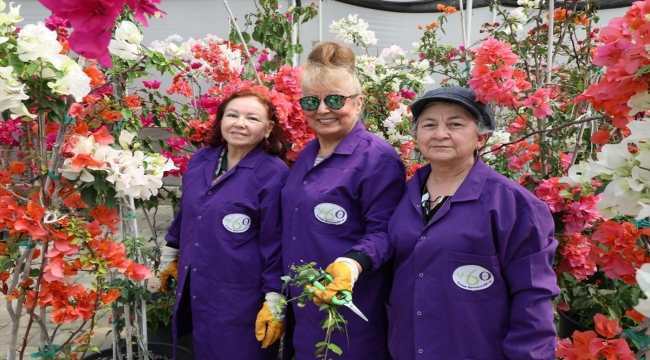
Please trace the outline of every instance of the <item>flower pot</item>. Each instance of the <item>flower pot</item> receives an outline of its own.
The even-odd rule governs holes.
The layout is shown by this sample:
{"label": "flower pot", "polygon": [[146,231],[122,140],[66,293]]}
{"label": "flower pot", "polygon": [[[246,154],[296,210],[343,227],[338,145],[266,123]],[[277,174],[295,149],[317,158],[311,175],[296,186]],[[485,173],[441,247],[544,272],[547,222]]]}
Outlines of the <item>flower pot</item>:
{"label": "flower pot", "polygon": [[[173,344],[163,343],[150,343],[148,345],[148,349],[150,352],[149,360],[173,360]],[[113,348],[101,350],[99,353],[94,353],[87,355],[82,359],[86,360],[108,360],[113,359]],[[193,354],[188,350],[179,346],[176,349],[176,360],[194,360]],[[137,354],[138,346],[134,344],[133,349],[134,359],[138,359]],[[122,354],[126,355],[126,348],[121,349]]]}
{"label": "flower pot", "polygon": [[566,313],[562,311],[558,311],[559,318],[558,329],[558,337],[561,339],[571,337],[575,330],[583,332],[590,330],[594,331],[594,329],[578,322],[574,320],[570,317]]}

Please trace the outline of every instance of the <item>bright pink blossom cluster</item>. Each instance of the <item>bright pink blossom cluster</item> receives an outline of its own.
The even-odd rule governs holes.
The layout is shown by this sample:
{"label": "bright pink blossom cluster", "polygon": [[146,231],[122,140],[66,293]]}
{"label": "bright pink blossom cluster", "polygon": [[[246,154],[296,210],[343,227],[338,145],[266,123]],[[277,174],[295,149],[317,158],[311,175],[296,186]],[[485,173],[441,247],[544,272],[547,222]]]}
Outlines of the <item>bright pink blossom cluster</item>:
{"label": "bright pink blossom cluster", "polygon": [[[564,232],[568,234],[575,233],[581,233],[603,219],[596,208],[597,202],[601,199],[602,195],[595,195],[592,193],[588,195],[581,194],[581,186],[572,187],[567,184],[560,184],[560,180],[557,176],[553,178],[542,180],[533,192],[537,197],[548,205],[551,213],[563,213],[562,220],[565,224],[565,228]],[[561,193],[570,193],[570,198],[565,198]],[[594,180],[594,186],[601,184]]]}
{"label": "bright pink blossom cluster", "polygon": [[596,110],[603,110],[613,118],[612,124],[618,128],[622,128],[633,119],[629,113],[631,109],[627,104],[629,99],[636,94],[647,92],[649,87],[647,71],[644,76],[636,76],[637,71],[645,66],[650,65],[650,55],[648,48],[650,41],[648,34],[650,30],[650,0],[634,2],[624,17],[613,18],[608,25],[600,30],[597,40],[603,43],[597,50],[597,54],[592,61],[595,65],[606,67],[606,70],[599,82],[592,84],[586,92],[575,100],[578,101],[589,101]]}
{"label": "bright pink blossom cluster", "polygon": [[159,4],[162,0],[38,0],[62,21],[68,21],[74,30],[69,39],[69,45],[76,53],[87,58],[96,59],[102,66],[112,67],[108,46],[111,39],[111,30],[115,25],[115,21],[126,5],[135,11],[135,19],[148,27],[146,15],[160,17],[164,12],[158,9],[155,4]]}
{"label": "bright pink blossom cluster", "polygon": [[18,140],[23,135],[23,131],[20,127],[21,119],[9,119],[6,121],[0,119],[0,145],[9,146],[13,147],[19,145]]}
{"label": "bright pink blossom cluster", "polygon": [[167,141],[167,145],[171,146],[171,151],[165,149],[161,150],[161,155],[172,160],[174,164],[178,169],[167,172],[164,176],[171,176],[178,177],[184,174],[187,168],[187,166],[192,155],[186,151],[182,148],[188,144],[183,138],[177,137],[172,137]]}

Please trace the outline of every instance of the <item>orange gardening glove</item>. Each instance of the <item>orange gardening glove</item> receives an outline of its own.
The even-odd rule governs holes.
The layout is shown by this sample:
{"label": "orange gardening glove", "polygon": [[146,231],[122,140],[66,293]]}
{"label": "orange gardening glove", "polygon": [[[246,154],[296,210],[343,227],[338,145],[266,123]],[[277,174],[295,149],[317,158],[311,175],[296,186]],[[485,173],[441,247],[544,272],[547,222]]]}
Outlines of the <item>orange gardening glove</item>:
{"label": "orange gardening glove", "polygon": [[278,319],[271,311],[269,305],[269,301],[265,301],[262,308],[257,315],[255,326],[255,331],[256,339],[262,342],[262,348],[266,348],[271,345],[283,335],[284,329],[284,322]]}
{"label": "orange gardening glove", "polygon": [[161,285],[160,290],[165,293],[168,289],[167,283],[170,277],[174,278],[176,281],[178,278],[178,257],[176,260],[172,261],[167,268],[159,272],[159,277]]}
{"label": "orange gardening glove", "polygon": [[[334,262],[327,267],[326,272],[332,276],[333,280],[332,282],[326,285],[325,290],[321,291],[313,286],[314,296],[312,300],[319,307],[325,302],[332,303],[331,300],[340,290],[346,290],[352,293],[353,277],[350,266],[348,264],[341,262]],[[306,286],[311,287],[311,284]]]}

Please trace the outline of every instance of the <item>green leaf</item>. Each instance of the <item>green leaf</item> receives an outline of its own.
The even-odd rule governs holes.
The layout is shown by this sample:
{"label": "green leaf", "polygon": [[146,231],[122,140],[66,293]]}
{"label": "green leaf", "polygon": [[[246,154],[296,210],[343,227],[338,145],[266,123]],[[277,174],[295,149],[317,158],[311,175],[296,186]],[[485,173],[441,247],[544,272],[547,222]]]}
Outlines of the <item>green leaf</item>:
{"label": "green leaf", "polygon": [[8,58],[10,67],[11,66],[13,66],[13,72],[19,76],[22,75],[23,70],[24,68],[24,64],[20,59],[17,54],[13,52],[10,52],[7,54]]}
{"label": "green leaf", "polygon": [[40,272],[40,270],[35,268],[31,268],[33,269],[30,269],[29,273],[29,277],[35,277],[39,276]]}
{"label": "green leaf", "polygon": [[337,345],[330,343],[329,345],[328,343],[328,348],[338,355],[340,356],[342,354],[342,350]]}

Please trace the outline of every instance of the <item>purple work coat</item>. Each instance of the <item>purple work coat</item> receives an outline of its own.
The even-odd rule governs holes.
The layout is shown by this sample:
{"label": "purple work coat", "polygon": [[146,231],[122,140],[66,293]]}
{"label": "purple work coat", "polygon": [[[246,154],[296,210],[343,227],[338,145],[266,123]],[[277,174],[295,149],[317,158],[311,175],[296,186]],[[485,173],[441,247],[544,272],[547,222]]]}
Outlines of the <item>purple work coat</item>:
{"label": "purple work coat", "polygon": [[[284,270],[287,274],[292,264],[300,265],[304,262],[316,262],[318,267],[324,269],[337,258],[350,251],[361,251],[372,260],[372,269],[361,274],[353,289],[353,302],[370,321],[365,321],[344,306],[338,309],[348,322],[347,327],[348,336],[337,331],[333,332],[331,341],[342,348],[342,356],[331,355],[337,359],[385,359],[387,354],[386,343],[387,322],[383,304],[389,292],[385,282],[390,280],[382,266],[389,258],[388,221],[401,197],[405,180],[405,168],[394,148],[380,138],[366,131],[362,123],[358,122],[353,129],[341,142],[330,156],[314,167],[314,161],[319,150],[319,139],[313,139],[299,155],[282,191],[283,234],[282,247]],[[297,360],[314,359],[315,344],[325,340],[326,333],[319,324],[326,316],[312,302],[301,308],[292,301],[294,322],[287,321],[283,357],[288,360],[294,349]],[[303,289],[290,288],[291,298],[299,295]],[[323,205],[329,208],[329,213],[318,211]]]}
{"label": "purple work coat", "polygon": [[174,338],[176,343],[178,324],[178,307],[187,276],[191,273],[190,280],[191,308],[195,359],[277,359],[277,346],[272,349],[263,350],[254,333],[256,317],[264,302],[264,294],[271,291],[280,292],[282,271],[280,246],[281,242],[280,191],[290,170],[278,157],[267,154],[261,147],[255,148],[230,170],[212,187],[211,183],[216,165],[223,146],[201,148],[193,156],[183,177],[183,190],[180,209],[168,231],[166,242],[179,246],[178,277],[178,287],[173,320]]}
{"label": "purple work coat", "polygon": [[431,171],[428,165],[418,170],[406,186],[406,191],[389,224],[389,236],[396,252],[394,282],[387,308],[389,323],[388,347],[394,360],[429,359],[461,359],[484,360],[521,359],[553,359],[556,343],[551,300],[560,292],[551,266],[557,242],[553,237],[554,223],[547,206],[526,189],[494,171],[479,159],[458,189],[426,226],[423,221],[421,205],[421,189]]}

